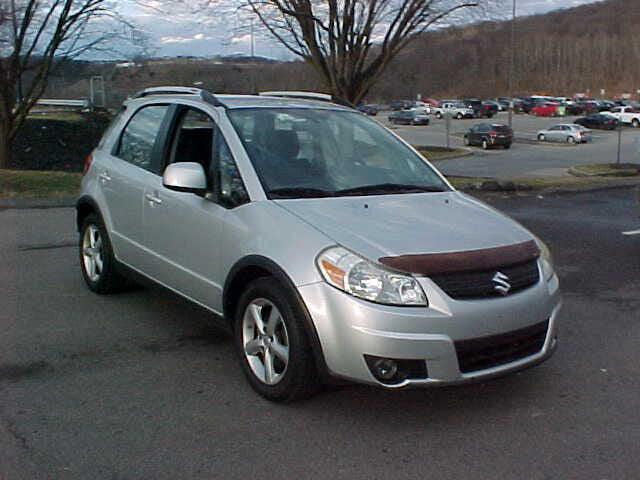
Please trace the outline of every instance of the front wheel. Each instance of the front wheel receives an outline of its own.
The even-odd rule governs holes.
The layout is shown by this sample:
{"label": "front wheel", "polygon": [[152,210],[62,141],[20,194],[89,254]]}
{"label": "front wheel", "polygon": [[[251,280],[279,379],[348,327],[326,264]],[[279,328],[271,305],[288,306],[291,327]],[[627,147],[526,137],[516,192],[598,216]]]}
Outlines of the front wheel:
{"label": "front wheel", "polygon": [[539,134],[537,138],[539,140],[537,141],[544,142],[545,140],[545,135],[543,134]]}
{"label": "front wheel", "polygon": [[272,279],[261,278],[250,283],[240,299],[236,313],[234,325],[235,343],[240,356],[243,369],[249,382],[256,392],[270,400],[286,402],[310,396],[317,391],[320,384],[310,343],[302,319],[304,312],[297,299]]}
{"label": "front wheel", "polygon": [[470,142],[468,136],[465,135],[463,138],[463,142],[465,146],[469,146],[470,144]]}
{"label": "front wheel", "polygon": [[463,118],[463,114],[462,113],[458,113],[456,116],[457,119],[459,120]]}
{"label": "front wheel", "polygon": [[632,127],[635,128],[639,128],[640,126],[640,120],[636,118],[634,118],[631,123]]}
{"label": "front wheel", "polygon": [[437,112],[436,115],[435,115],[437,119],[442,119],[443,117],[443,116],[441,112]]}

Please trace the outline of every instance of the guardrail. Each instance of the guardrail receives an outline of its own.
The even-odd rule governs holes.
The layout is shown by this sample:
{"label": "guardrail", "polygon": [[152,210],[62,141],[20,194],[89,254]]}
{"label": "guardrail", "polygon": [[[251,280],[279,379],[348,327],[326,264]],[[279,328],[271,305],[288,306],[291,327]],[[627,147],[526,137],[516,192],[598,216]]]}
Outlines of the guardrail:
{"label": "guardrail", "polygon": [[36,103],[37,105],[46,106],[54,106],[76,108],[90,108],[90,103],[88,99],[72,100],[74,99],[39,99]]}

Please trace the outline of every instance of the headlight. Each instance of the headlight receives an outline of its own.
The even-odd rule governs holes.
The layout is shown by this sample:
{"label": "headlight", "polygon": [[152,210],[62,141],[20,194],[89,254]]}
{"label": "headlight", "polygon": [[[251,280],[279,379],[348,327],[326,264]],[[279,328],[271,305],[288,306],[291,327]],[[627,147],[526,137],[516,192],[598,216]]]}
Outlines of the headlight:
{"label": "headlight", "polygon": [[317,259],[318,268],[326,281],[333,286],[345,292],[357,297],[381,304],[413,306],[428,306],[427,298],[418,282],[412,277],[384,269],[360,257],[341,247],[331,247],[320,254]]}
{"label": "headlight", "polygon": [[536,241],[540,249],[541,253],[540,257],[542,268],[542,272],[545,280],[548,281],[553,277],[554,273],[554,265],[552,256],[550,251],[547,245],[543,241],[536,237]]}

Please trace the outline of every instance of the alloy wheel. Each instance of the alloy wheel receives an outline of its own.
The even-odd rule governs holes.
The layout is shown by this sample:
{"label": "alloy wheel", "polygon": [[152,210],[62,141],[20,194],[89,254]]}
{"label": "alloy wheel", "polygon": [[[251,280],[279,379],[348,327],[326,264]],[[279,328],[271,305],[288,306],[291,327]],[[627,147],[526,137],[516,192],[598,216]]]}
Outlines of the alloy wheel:
{"label": "alloy wheel", "polygon": [[263,298],[253,299],[246,308],[242,320],[242,342],[245,358],[252,372],[258,380],[268,385],[274,385],[280,382],[285,375],[289,361],[289,338],[285,322],[281,313],[271,301]]}
{"label": "alloy wheel", "polygon": [[82,253],[84,269],[90,281],[95,282],[99,281],[103,271],[104,261],[103,242],[98,227],[93,224],[89,224],[85,230],[82,242]]}

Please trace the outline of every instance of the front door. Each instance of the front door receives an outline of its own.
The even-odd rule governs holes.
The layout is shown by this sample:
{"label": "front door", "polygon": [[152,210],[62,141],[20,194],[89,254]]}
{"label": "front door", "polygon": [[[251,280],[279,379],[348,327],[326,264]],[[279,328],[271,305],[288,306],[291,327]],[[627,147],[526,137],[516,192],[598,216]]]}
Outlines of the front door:
{"label": "front door", "polygon": [[209,114],[190,107],[184,107],[175,114],[175,136],[168,142],[167,164],[178,162],[196,162],[202,164],[208,176],[209,192],[203,196],[192,193],[177,192],[164,188],[160,177],[152,184],[148,185],[145,193],[144,216],[146,243],[152,251],[152,275],[155,279],[185,296],[216,311],[221,312],[223,282],[220,268],[221,234],[228,209],[219,203],[217,194],[218,144],[215,122]]}

